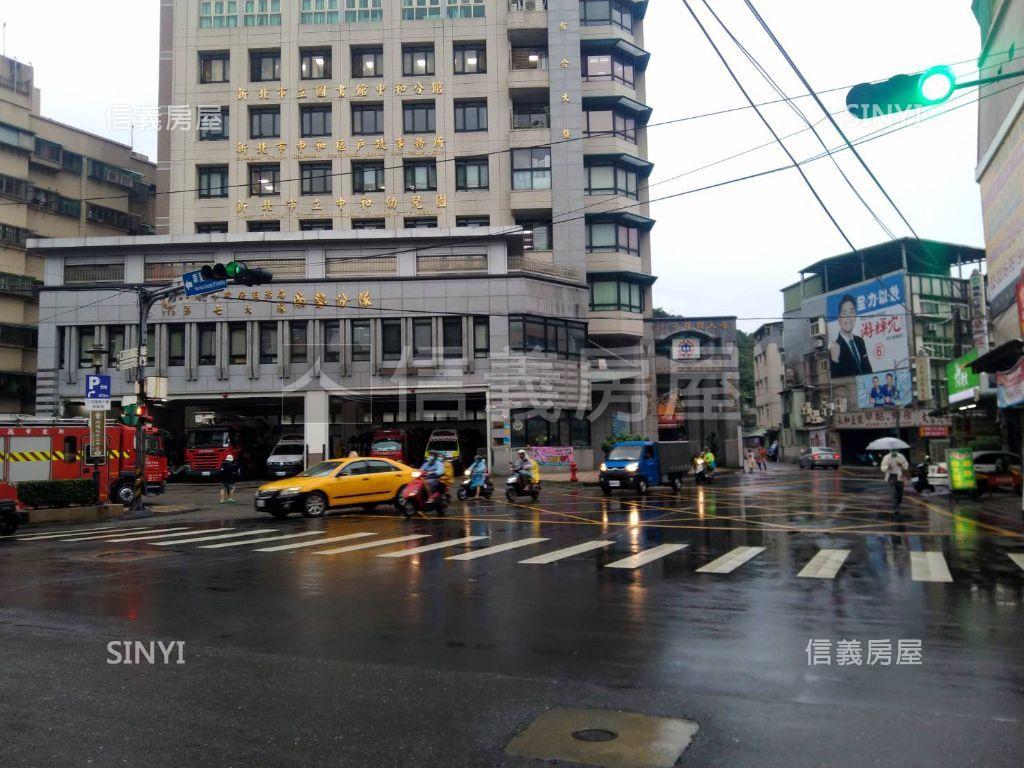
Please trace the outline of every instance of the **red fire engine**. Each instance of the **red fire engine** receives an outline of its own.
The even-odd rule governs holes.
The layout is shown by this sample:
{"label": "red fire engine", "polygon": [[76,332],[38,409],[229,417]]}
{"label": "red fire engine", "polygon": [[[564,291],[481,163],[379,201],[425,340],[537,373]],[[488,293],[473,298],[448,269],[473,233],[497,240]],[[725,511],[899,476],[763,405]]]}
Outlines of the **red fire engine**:
{"label": "red fire engine", "polygon": [[186,476],[190,479],[216,478],[220,475],[222,464],[229,453],[239,463],[243,477],[257,477],[262,474],[266,458],[269,453],[271,428],[259,418],[225,417],[211,424],[198,424],[187,428],[184,456]]}
{"label": "red fire engine", "polygon": [[[77,418],[55,419],[46,417],[0,416],[0,500],[17,500],[17,483],[24,481],[78,479],[92,479],[99,474],[100,501],[115,500],[128,505],[134,496],[135,460],[135,428],[114,422],[107,425],[107,462],[95,467],[86,461],[86,448],[89,443],[89,427],[87,419]],[[144,426],[146,456],[145,463],[145,494],[163,493],[168,473],[168,467],[159,430],[148,424]]]}

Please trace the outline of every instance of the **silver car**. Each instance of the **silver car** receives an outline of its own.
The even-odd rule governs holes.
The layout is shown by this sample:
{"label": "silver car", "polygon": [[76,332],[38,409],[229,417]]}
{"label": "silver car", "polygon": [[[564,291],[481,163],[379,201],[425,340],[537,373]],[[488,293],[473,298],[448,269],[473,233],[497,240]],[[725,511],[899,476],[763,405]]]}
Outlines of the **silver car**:
{"label": "silver car", "polygon": [[840,463],[839,453],[833,449],[826,447],[811,447],[803,451],[800,455],[798,461],[799,468],[814,469],[818,467],[830,467],[838,471]]}

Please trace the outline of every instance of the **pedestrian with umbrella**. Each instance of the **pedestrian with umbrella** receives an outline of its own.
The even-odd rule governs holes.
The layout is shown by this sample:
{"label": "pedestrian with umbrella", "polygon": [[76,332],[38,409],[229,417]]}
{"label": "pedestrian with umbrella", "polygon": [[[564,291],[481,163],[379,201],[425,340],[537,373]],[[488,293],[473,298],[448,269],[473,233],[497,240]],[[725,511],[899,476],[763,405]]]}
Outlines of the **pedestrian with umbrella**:
{"label": "pedestrian with umbrella", "polygon": [[888,437],[878,439],[869,443],[866,450],[873,451],[889,450],[889,452],[882,460],[880,468],[885,479],[892,489],[893,513],[899,517],[903,495],[905,478],[909,473],[909,464],[906,459],[899,451],[909,449],[909,445],[898,438]]}

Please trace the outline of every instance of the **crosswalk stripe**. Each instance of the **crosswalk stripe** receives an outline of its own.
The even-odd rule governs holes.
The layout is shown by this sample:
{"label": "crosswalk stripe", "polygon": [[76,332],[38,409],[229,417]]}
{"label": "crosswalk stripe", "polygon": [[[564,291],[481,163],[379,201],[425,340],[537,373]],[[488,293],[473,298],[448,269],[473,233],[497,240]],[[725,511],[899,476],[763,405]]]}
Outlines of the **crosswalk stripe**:
{"label": "crosswalk stripe", "polygon": [[681,550],[689,546],[688,544],[663,544],[640,552],[631,556],[606,564],[606,568],[635,569],[673,553]]}
{"label": "crosswalk stripe", "polygon": [[449,560],[471,560],[489,556],[513,549],[544,542],[550,540],[547,538],[525,538],[505,543],[456,555],[445,558]]}
{"label": "crosswalk stripe", "polygon": [[728,574],[765,550],[765,547],[740,546],[700,568],[696,572],[707,573]]}
{"label": "crosswalk stripe", "polygon": [[380,546],[425,538],[429,536],[428,534],[418,534],[373,541],[357,544],[317,551],[312,554],[318,555],[331,555],[372,548]]}
{"label": "crosswalk stripe", "polygon": [[143,536],[128,536],[131,531],[123,530],[120,533],[113,536],[106,534],[102,536],[89,536],[78,539],[61,539],[60,542],[136,542],[146,539],[154,539],[166,536],[182,536],[182,534],[175,534],[171,531],[177,530],[193,534],[196,530],[192,525],[179,525],[178,527],[170,528],[162,528],[155,530],[147,530]]}
{"label": "crosswalk stripe", "polygon": [[222,548],[243,546],[253,544],[284,540],[315,535],[322,535],[324,531],[309,531],[284,535],[264,537],[250,540],[222,542],[223,543],[202,545],[200,548]]}
{"label": "crosswalk stripe", "polygon": [[953,581],[944,557],[941,552],[916,552],[910,552],[911,558],[911,570],[912,580],[923,582],[949,582]]}
{"label": "crosswalk stripe", "polygon": [[1024,570],[1024,553],[1011,553],[1007,556],[1023,570]]}
{"label": "crosswalk stripe", "polygon": [[376,533],[368,532],[358,532],[355,533],[303,542],[279,545],[271,547],[259,548],[253,551],[260,552],[275,552],[315,546],[351,539],[377,535]]}
{"label": "crosswalk stripe", "polygon": [[134,535],[125,537],[111,538],[104,540],[107,542],[115,542],[119,543],[157,539],[167,539],[194,536],[206,533],[222,532],[235,530],[234,528],[226,527],[204,530],[193,528],[171,533],[166,532],[136,536]]}
{"label": "crosswalk stripe", "polygon": [[804,567],[798,574],[798,577],[807,578],[833,579],[836,575],[850,554],[850,550],[832,549],[821,549]]}
{"label": "crosswalk stripe", "polygon": [[590,551],[610,546],[616,542],[604,539],[600,541],[592,541],[546,553],[535,557],[520,561],[519,564],[547,564],[579,554]]}
{"label": "crosswalk stripe", "polygon": [[72,536],[80,534],[85,534],[103,532],[128,532],[134,530],[144,530],[144,527],[134,526],[130,527],[126,526],[103,526],[99,527],[80,529],[72,529],[59,532],[33,533],[20,535],[12,538],[19,540],[39,540],[53,538],[59,538],[63,536]]}
{"label": "crosswalk stripe", "polygon": [[412,556],[418,554],[435,550],[457,546],[475,541],[487,539],[487,536],[472,536],[445,541],[409,549],[399,550],[378,555],[379,558],[395,558]]}
{"label": "crosswalk stripe", "polygon": [[181,544],[188,544],[223,539],[253,536],[251,535],[273,532],[278,529],[254,529],[246,531],[240,531],[231,533],[201,536],[194,538],[177,539],[172,541],[166,541],[154,542],[152,546],[171,546]]}

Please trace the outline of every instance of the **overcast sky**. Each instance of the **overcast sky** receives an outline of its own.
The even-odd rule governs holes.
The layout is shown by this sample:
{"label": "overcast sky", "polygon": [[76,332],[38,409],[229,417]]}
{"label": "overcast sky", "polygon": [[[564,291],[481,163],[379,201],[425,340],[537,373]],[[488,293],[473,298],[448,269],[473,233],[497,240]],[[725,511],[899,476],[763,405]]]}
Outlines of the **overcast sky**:
{"label": "overcast sky", "polygon": [[[824,257],[850,250],[793,169],[766,177],[652,203],[651,216],[659,221],[653,233],[655,304],[684,315],[737,315],[746,331],[782,314],[779,289],[798,279],[798,269]],[[34,64],[44,115],[126,142],[128,132],[112,130],[107,116],[112,105],[154,106],[157,96],[158,0],[104,0],[102,14],[78,0],[53,0],[46,12],[60,23],[42,23],[33,3],[7,3],[0,16],[6,24],[6,54]],[[933,64],[962,62],[956,72],[970,75],[978,52],[979,34],[967,0],[823,0],[813,3],[788,0],[754,0],[756,6],[817,91],[924,69]],[[914,120],[906,129],[864,145],[861,153],[921,237],[983,246],[979,195],[973,172],[976,160],[976,111],[966,91],[962,108],[926,121]],[[647,73],[647,101],[654,109],[652,123],[743,105],[744,100],[680,0],[652,0],[645,21],[645,47],[653,54]],[[653,199],[784,165],[789,161],[776,145],[671,181],[676,176],[772,140],[752,109],[648,129]],[[889,240],[828,159],[806,165],[808,175],[856,247]],[[800,84],[740,0],[714,0],[712,7],[739,40],[790,96],[801,92]],[[690,0],[749,92],[759,102],[779,98],[716,24],[701,0]],[[836,158],[881,220],[899,237],[910,233],[849,153]],[[764,107],[765,115],[782,136],[806,127],[784,104]],[[786,140],[793,154],[801,161],[822,149],[810,130]],[[876,122],[859,122],[843,117],[840,124],[852,140],[882,126]],[[135,131],[135,148],[155,159],[156,131]],[[844,90],[822,96],[831,112],[844,107]],[[798,102],[813,123],[823,117],[809,98]],[[825,123],[818,130],[830,148],[842,141]]]}

